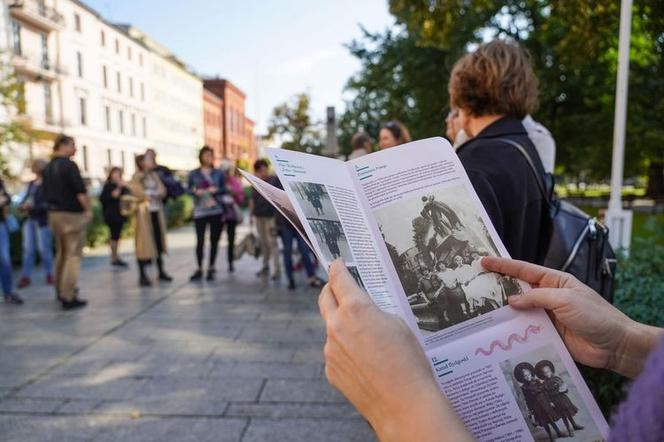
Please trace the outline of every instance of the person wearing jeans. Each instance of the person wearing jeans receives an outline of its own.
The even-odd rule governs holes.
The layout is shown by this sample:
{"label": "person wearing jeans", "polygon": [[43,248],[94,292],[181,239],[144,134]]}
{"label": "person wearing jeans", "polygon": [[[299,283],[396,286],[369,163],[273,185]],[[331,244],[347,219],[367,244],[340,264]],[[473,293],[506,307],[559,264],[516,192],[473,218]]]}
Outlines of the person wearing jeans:
{"label": "person wearing jeans", "polygon": [[24,221],[22,230],[23,250],[23,259],[21,277],[17,288],[24,288],[30,285],[32,272],[38,252],[42,263],[47,284],[53,284],[53,248],[52,233],[48,223],[48,205],[44,197],[42,187],[42,173],[49,162],[40,159],[33,161],[32,170],[37,178],[29,184],[24,198],[20,206],[21,210],[27,215]]}
{"label": "person wearing jeans", "polygon": [[79,299],[77,293],[77,286],[87,226],[92,218],[91,203],[84,183],[78,167],[71,159],[76,153],[75,139],[66,135],[59,135],[54,142],[54,157],[43,172],[43,193],[49,207],[49,222],[56,245],[55,274],[55,286],[57,299],[61,301],[63,310],[69,310],[81,308],[87,306],[87,301]]}
{"label": "person wearing jeans", "polygon": [[308,279],[308,282],[311,287],[318,288],[322,287],[323,283],[316,275],[316,269],[311,257],[311,253],[308,246],[304,240],[289,222],[278,213],[276,223],[283,247],[282,251],[286,275],[288,279],[288,288],[292,290],[296,288],[294,278],[293,253],[293,240],[297,241],[297,247],[302,258],[302,262]]}
{"label": "person wearing jeans", "polygon": [[197,270],[190,276],[190,281],[199,281],[203,276],[203,260],[205,240],[205,233],[209,225],[210,231],[210,250],[208,260],[208,268],[206,278],[209,282],[214,280],[216,270],[215,265],[218,249],[218,245],[223,228],[222,216],[225,212],[221,198],[225,192],[224,185],[224,174],[219,170],[214,168],[214,152],[210,147],[205,146],[200,149],[199,156],[200,167],[190,172],[188,179],[188,191],[194,198],[194,219],[196,234],[196,250]]}
{"label": "person wearing jeans", "polygon": [[10,251],[10,234],[7,222],[7,217],[9,206],[11,200],[9,195],[5,189],[4,183],[0,178],[0,285],[1,285],[5,302],[9,304],[23,304],[23,300],[18,296],[12,292],[12,265]]}
{"label": "person wearing jeans", "polygon": [[221,197],[224,204],[224,213],[223,217],[224,223],[228,237],[227,257],[229,273],[234,271],[236,227],[242,220],[242,213],[240,207],[244,200],[244,191],[241,181],[236,175],[234,166],[229,161],[225,161],[220,165],[220,169],[224,175],[225,181],[226,194]]}

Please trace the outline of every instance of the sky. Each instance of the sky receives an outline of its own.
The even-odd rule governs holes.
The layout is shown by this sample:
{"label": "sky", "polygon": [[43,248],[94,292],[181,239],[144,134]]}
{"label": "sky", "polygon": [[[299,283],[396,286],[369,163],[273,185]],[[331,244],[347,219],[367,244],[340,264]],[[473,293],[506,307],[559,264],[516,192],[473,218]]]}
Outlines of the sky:
{"label": "sky", "polygon": [[394,21],[388,10],[387,0],[345,0],[323,1],[299,0],[167,0],[83,0],[110,22],[131,23],[166,47],[200,75],[227,78],[247,93],[246,114],[257,122],[257,133],[265,133],[272,109],[302,91],[311,94],[315,118],[323,119],[327,105],[335,105],[338,113],[344,109],[343,88],[348,78],[360,68],[359,63],[343,45],[362,35],[360,24],[370,31],[381,31],[393,25]]}

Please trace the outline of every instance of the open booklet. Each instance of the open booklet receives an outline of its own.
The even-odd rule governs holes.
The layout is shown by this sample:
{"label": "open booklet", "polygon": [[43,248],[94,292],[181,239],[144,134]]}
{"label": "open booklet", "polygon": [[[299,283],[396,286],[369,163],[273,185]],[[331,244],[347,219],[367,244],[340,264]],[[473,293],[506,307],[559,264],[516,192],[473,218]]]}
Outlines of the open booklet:
{"label": "open booklet", "polygon": [[480,264],[481,256],[509,256],[450,144],[442,138],[431,138],[370,154],[348,162],[280,149],[269,149],[268,153],[285,192],[249,175],[245,177],[303,234],[325,269],[335,259],[342,258],[357,282],[380,308],[401,317],[418,337],[443,392],[476,438],[485,441],[536,441],[562,437],[572,441],[601,441],[607,437],[608,426],[550,319],[543,310],[520,312],[508,307],[507,298],[528,289],[526,284],[509,277],[485,271]]}

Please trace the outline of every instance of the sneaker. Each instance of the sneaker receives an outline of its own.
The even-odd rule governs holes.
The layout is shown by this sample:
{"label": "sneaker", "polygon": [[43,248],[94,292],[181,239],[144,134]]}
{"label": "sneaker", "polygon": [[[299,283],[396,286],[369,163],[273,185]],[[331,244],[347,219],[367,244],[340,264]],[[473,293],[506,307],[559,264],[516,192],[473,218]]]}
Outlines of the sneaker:
{"label": "sneaker", "polygon": [[111,265],[117,267],[121,267],[125,268],[128,267],[128,263],[118,258],[117,260],[111,262]]}
{"label": "sneaker", "polygon": [[161,274],[160,272],[158,279],[163,282],[170,282],[174,279],[171,276],[164,272],[162,272]]}
{"label": "sneaker", "polygon": [[11,293],[13,294],[4,295],[4,302],[8,304],[21,305],[25,302],[18,295]]}
{"label": "sneaker", "polygon": [[233,273],[234,271],[234,266],[232,262],[230,264],[229,262],[228,269],[229,273]]}
{"label": "sneaker", "polygon": [[192,282],[200,281],[202,279],[203,275],[202,271],[199,269],[198,269],[191,275],[189,280]]}
{"label": "sneaker", "polygon": [[324,281],[321,279],[315,276],[309,279],[309,286],[313,288],[320,288],[324,285]]}
{"label": "sneaker", "polygon": [[144,287],[148,287],[152,286],[152,283],[150,279],[146,276],[141,276],[139,279],[139,286]]}
{"label": "sneaker", "polygon": [[49,274],[46,278],[46,284],[49,285],[53,285],[55,283],[54,276]]}
{"label": "sneaker", "polygon": [[31,282],[31,281],[29,277],[24,276],[22,277],[21,277],[17,285],[17,288],[20,289],[26,288],[26,287],[30,286]]}
{"label": "sneaker", "polygon": [[256,276],[259,277],[267,276],[269,273],[269,268],[267,267],[263,267],[261,270],[256,273]]}
{"label": "sneaker", "polygon": [[74,298],[73,300],[69,301],[62,301],[62,309],[65,310],[70,310],[79,309],[84,307],[88,304],[86,300],[82,300],[78,298]]}
{"label": "sneaker", "polygon": [[293,279],[291,279],[290,281],[289,279],[288,288],[290,290],[294,290],[296,287],[295,283]]}
{"label": "sneaker", "polygon": [[206,276],[206,280],[209,281],[214,281],[215,279],[216,269],[212,268],[210,269],[209,269]]}
{"label": "sneaker", "polygon": [[281,278],[281,274],[279,273],[274,273],[271,278],[273,281],[277,281]]}

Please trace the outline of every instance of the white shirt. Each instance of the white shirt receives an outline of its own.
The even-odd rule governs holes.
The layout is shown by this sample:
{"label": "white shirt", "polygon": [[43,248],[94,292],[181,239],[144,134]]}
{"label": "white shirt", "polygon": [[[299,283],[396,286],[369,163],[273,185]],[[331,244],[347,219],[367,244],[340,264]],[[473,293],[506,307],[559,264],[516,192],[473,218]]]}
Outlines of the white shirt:
{"label": "white shirt", "polygon": [[534,145],[540,157],[545,170],[548,173],[553,173],[555,162],[555,142],[550,132],[541,124],[537,122],[528,114],[523,120],[522,123],[528,134],[528,136]]}

